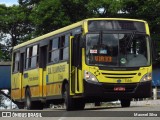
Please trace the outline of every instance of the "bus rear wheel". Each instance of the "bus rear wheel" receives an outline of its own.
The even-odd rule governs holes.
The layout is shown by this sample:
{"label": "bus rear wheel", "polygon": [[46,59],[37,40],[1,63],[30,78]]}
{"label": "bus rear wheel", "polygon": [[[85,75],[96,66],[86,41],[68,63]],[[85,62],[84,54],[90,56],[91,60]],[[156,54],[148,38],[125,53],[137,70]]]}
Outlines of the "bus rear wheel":
{"label": "bus rear wheel", "polygon": [[122,99],[121,102],[121,106],[124,107],[130,107],[131,100],[129,99]]}
{"label": "bus rear wheel", "polygon": [[32,101],[31,98],[31,94],[29,89],[27,89],[25,93],[25,109],[30,110],[35,109],[39,110],[43,109],[43,103],[40,101]]}
{"label": "bus rear wheel", "polygon": [[30,90],[28,89],[26,89],[25,96],[25,109],[30,110],[32,105],[31,99]]}

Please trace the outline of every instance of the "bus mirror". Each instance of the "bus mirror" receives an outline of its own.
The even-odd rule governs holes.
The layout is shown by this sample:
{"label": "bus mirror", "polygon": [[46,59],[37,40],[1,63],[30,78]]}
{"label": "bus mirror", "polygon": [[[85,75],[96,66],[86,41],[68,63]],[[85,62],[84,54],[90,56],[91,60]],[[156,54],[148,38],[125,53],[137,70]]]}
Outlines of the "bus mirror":
{"label": "bus mirror", "polygon": [[153,64],[154,64],[160,61],[160,51],[158,47],[158,43],[160,42],[156,41],[153,40],[152,47],[152,58]]}
{"label": "bus mirror", "polygon": [[160,51],[158,51],[157,54],[157,58],[155,59],[160,60]]}

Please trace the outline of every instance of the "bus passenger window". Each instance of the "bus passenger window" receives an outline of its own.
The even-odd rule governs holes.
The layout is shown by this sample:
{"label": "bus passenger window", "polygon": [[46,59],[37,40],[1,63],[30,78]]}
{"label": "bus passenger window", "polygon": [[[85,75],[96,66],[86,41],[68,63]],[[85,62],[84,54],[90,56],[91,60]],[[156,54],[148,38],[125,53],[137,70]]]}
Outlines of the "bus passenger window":
{"label": "bus passenger window", "polygon": [[64,55],[63,50],[65,43],[65,36],[61,36],[60,43],[60,60],[63,60],[63,53]]}
{"label": "bus passenger window", "polygon": [[28,68],[31,68],[31,63],[32,51],[32,47],[30,47],[29,56],[29,61]]}
{"label": "bus passenger window", "polygon": [[68,44],[69,40],[69,35],[65,35],[67,36],[62,36],[61,39],[60,46],[59,50],[60,48],[60,60],[67,60],[69,56],[68,52],[68,48],[69,42]]}
{"label": "bus passenger window", "polygon": [[29,64],[29,48],[27,48],[27,50],[26,54],[27,52],[26,57],[26,63],[25,68],[28,69],[29,67],[28,68]]}
{"label": "bus passenger window", "polygon": [[26,65],[26,69],[31,68],[31,63],[32,51],[32,47],[28,48],[27,49],[27,56]]}
{"label": "bus passenger window", "polygon": [[59,46],[59,38],[55,38],[51,41],[50,45],[49,58],[50,56],[49,61],[50,62],[54,62],[55,63],[59,61],[59,48],[58,50]]}
{"label": "bus passenger window", "polygon": [[13,68],[13,72],[18,72],[19,70],[19,65],[20,57],[20,53],[18,52],[16,53],[14,53],[14,59]]}
{"label": "bus passenger window", "polygon": [[69,56],[69,37],[70,35],[69,34],[65,36],[65,40],[63,52],[63,60],[68,60]]}
{"label": "bus passenger window", "polygon": [[36,67],[37,67],[38,60],[37,62],[38,54],[38,45],[35,45],[34,47],[33,45],[32,52],[31,64],[31,68]]}

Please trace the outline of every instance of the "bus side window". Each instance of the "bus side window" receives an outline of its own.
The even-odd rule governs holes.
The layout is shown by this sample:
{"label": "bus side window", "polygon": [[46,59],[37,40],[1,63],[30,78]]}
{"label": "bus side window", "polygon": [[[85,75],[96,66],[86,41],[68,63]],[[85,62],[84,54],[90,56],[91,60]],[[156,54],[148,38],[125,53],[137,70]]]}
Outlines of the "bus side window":
{"label": "bus side window", "polygon": [[25,68],[28,69],[29,57],[29,48],[27,48],[26,53],[26,59]]}
{"label": "bus side window", "polygon": [[26,63],[25,67],[26,69],[31,68],[37,67],[38,65],[38,56],[39,58],[38,54],[39,54],[38,50],[39,52],[38,45],[34,45],[34,46],[27,48],[26,54],[27,52],[26,57]]}
{"label": "bus side window", "polygon": [[65,42],[63,52],[63,58],[64,60],[68,60],[69,58],[69,38],[70,34],[67,34],[65,37]]}
{"label": "bus side window", "polygon": [[26,63],[25,67],[26,69],[31,68],[31,61],[32,51],[32,47],[29,47],[28,49],[27,47],[26,54],[27,52],[26,57]]}
{"label": "bus side window", "polygon": [[65,36],[61,36],[60,39],[61,37],[60,42],[60,49],[59,47],[60,51],[60,57],[59,55],[61,61],[62,59],[63,61],[63,53],[64,55],[63,50],[65,43]]}
{"label": "bus side window", "polygon": [[14,60],[13,65],[13,72],[18,72],[19,70],[19,64],[20,58],[20,54],[21,53],[18,52],[14,53],[13,62]]}
{"label": "bus side window", "polygon": [[51,59],[52,47],[52,41],[51,39],[49,43],[48,56],[48,63],[52,62]]}
{"label": "bus side window", "polygon": [[68,60],[69,56],[68,45],[69,47],[69,34],[61,37],[60,46],[60,60]]}
{"label": "bus side window", "polygon": [[36,67],[38,67],[38,45],[34,45],[36,46],[33,46],[32,50],[31,63],[31,68]]}
{"label": "bus side window", "polygon": [[50,41],[49,50],[49,62],[57,63],[59,60],[59,48],[58,50],[59,46],[59,38],[58,37],[56,38],[52,38],[54,39]]}

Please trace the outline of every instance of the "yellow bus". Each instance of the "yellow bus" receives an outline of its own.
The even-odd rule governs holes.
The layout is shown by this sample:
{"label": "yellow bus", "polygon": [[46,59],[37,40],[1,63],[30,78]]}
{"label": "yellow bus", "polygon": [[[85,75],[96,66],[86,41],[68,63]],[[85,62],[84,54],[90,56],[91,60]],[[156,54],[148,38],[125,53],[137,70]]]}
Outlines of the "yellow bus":
{"label": "yellow bus", "polygon": [[120,100],[122,107],[129,107],[132,98],[146,98],[151,97],[152,64],[151,57],[151,43],[149,29],[148,25],[146,21],[136,19],[114,18],[94,18],[90,19],[86,19],[63,28],[54,31],[18,45],[14,47],[13,52],[11,91],[11,95],[13,100],[18,102],[27,109],[42,109],[44,105],[65,103],[66,107],[66,110],[84,109],[86,103],[111,101]]}

